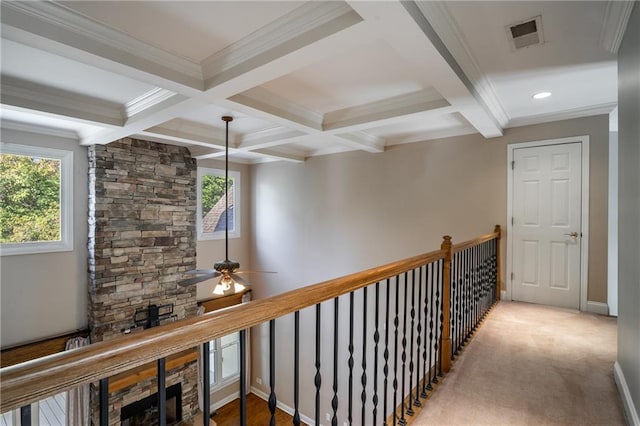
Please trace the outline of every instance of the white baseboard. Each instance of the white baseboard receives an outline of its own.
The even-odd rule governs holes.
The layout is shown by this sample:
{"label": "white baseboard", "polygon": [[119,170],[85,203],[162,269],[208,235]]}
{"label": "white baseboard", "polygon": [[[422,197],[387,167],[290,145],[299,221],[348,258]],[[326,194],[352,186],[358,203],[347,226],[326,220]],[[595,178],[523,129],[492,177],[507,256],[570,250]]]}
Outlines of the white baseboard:
{"label": "white baseboard", "polygon": [[614,365],[614,376],[623,404],[627,421],[629,422],[630,426],[640,426],[640,416],[634,405],[627,383],[622,370],[617,360]]}
{"label": "white baseboard", "polygon": [[608,316],[609,314],[609,308],[607,304],[606,303],[589,301],[587,303],[587,312],[603,315]]}
{"label": "white baseboard", "polygon": [[[269,396],[264,392],[259,389],[252,386],[250,389],[252,393],[264,400],[268,401]],[[280,401],[277,402],[277,407],[288,414],[293,416],[294,412],[294,409],[285,404]],[[312,425],[316,422],[314,420],[300,413],[300,421],[308,425]]]}
{"label": "white baseboard", "polygon": [[507,298],[507,294],[506,290],[501,290],[500,296],[500,300],[504,300],[506,301],[511,300]]}
{"label": "white baseboard", "polygon": [[239,398],[239,392],[234,392],[234,393],[220,400],[218,400],[214,402],[210,405],[210,412],[212,413],[216,411],[219,408]]}

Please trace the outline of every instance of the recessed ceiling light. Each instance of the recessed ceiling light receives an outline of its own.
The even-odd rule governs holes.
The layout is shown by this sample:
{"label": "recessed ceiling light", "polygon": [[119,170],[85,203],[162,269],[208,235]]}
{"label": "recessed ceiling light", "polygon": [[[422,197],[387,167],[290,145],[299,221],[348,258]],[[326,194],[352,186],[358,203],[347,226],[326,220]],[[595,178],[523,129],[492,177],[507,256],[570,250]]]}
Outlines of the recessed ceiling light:
{"label": "recessed ceiling light", "polygon": [[535,99],[543,99],[548,97],[551,96],[551,92],[541,92],[534,94],[532,97]]}

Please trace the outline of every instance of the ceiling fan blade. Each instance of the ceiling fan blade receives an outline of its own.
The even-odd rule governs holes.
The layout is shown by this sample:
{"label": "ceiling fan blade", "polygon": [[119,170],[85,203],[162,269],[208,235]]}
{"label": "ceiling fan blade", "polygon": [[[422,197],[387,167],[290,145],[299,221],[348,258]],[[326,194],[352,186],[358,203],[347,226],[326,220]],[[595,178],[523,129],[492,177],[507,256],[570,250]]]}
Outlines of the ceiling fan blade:
{"label": "ceiling fan blade", "polygon": [[195,270],[190,270],[183,273],[186,274],[193,275],[200,274],[205,274],[218,272],[214,269],[193,269]]}
{"label": "ceiling fan blade", "polygon": [[243,278],[239,276],[235,273],[229,273],[230,277],[237,282],[244,285],[245,286],[251,286],[251,285],[248,281]]}
{"label": "ceiling fan blade", "polygon": [[249,274],[264,273],[275,274],[278,272],[270,271],[256,271],[246,270],[243,270],[239,271],[235,271],[234,274]]}
{"label": "ceiling fan blade", "polygon": [[200,276],[188,279],[178,282],[178,286],[179,285],[184,287],[199,283],[200,282],[205,281],[209,279],[214,278],[220,275],[220,273],[216,271],[214,273],[210,273]]}

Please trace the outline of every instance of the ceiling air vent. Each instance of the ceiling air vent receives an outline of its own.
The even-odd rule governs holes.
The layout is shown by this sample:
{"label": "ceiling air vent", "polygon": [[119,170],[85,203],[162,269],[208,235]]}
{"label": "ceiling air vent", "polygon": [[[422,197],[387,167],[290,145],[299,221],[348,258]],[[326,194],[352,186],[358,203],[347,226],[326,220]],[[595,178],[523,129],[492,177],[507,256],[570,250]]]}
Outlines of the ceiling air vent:
{"label": "ceiling air vent", "polygon": [[518,23],[508,25],[506,28],[508,38],[513,51],[514,50],[520,49],[534,45],[542,44],[544,41],[542,30],[541,15]]}

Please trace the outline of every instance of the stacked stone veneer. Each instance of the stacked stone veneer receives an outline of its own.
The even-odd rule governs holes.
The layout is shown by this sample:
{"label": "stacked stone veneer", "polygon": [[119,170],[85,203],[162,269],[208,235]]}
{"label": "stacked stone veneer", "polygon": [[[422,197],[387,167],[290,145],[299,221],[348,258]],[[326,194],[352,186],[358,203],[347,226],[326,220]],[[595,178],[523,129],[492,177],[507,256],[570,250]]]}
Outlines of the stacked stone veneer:
{"label": "stacked stone veneer", "polygon": [[[89,320],[92,342],[115,339],[122,337],[122,330],[133,326],[136,308],[173,303],[176,321],[197,315],[196,287],[185,288],[176,286],[184,271],[195,268],[196,242],[196,163],[186,148],[127,138],[105,145],[97,145],[89,147]],[[197,365],[193,362],[167,372],[167,386],[182,382],[183,419],[191,417],[197,411]],[[110,395],[110,424],[119,424],[120,408],[157,392],[156,380],[142,381],[131,387]]]}

